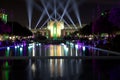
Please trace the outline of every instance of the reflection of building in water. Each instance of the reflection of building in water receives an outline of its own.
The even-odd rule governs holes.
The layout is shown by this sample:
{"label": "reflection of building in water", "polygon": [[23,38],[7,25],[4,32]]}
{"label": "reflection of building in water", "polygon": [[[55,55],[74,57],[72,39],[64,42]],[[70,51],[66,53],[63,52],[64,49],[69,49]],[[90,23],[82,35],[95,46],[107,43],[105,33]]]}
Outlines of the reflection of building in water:
{"label": "reflection of building in water", "polygon": [[64,60],[60,59],[50,59],[50,77],[63,77],[64,65]]}
{"label": "reflection of building in water", "polygon": [[9,80],[9,74],[10,72],[9,68],[9,64],[7,60],[3,65],[4,69],[2,71],[2,80]]}
{"label": "reflection of building in water", "polygon": [[[50,76],[52,77],[56,76],[56,77],[60,76],[58,77],[62,77],[64,68],[64,63],[63,65],[64,60],[60,59],[50,59]],[[61,45],[50,45],[50,51],[49,55],[52,56],[64,56],[64,53],[60,53],[64,51],[60,51],[62,50],[61,47],[62,49]]]}
{"label": "reflection of building in water", "polygon": [[61,53],[61,46],[59,45],[50,45],[50,54],[48,55],[53,56],[64,56],[64,53]]}

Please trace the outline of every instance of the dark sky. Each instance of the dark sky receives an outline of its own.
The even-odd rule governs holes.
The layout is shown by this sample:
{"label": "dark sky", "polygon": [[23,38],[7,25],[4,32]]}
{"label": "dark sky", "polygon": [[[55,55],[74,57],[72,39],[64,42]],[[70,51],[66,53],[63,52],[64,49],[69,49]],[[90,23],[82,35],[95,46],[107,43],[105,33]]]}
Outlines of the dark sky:
{"label": "dark sky", "polygon": [[[99,11],[103,11],[108,9],[112,9],[110,8],[117,6],[119,4],[120,0],[76,0],[79,5],[78,5],[79,7],[78,8],[80,15],[82,24],[83,23],[87,23],[91,22],[93,15],[95,18],[98,9],[97,8],[98,4],[99,6]],[[6,11],[8,14],[8,20],[11,21],[16,21],[22,24],[23,25],[28,26],[28,18],[27,14],[26,1],[24,0],[0,0],[0,8],[2,8],[6,9]],[[37,22],[42,12],[40,11],[34,6],[33,10],[32,25],[32,26],[36,26],[35,25]],[[77,18],[76,20],[75,16],[71,15],[73,14],[73,11],[71,11],[70,14],[73,19],[75,20],[73,20],[76,24],[77,22]],[[40,4],[40,0],[33,0],[38,4]],[[61,0],[59,1],[63,1],[62,3],[66,2],[64,1],[66,0]],[[44,18],[43,22],[39,23],[42,24],[43,24],[43,23],[45,19]],[[47,14],[45,17],[47,18]],[[57,0],[55,0],[57,1],[59,0]],[[72,7],[72,4],[71,5]]]}

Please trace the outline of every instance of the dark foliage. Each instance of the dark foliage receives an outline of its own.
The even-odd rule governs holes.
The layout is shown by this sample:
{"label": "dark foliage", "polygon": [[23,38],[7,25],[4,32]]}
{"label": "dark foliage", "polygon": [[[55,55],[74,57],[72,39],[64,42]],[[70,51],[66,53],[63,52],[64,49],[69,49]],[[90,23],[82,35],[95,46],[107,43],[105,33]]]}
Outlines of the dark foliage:
{"label": "dark foliage", "polygon": [[31,36],[32,34],[32,33],[28,28],[24,27],[18,23],[16,22],[8,22],[7,25],[9,25],[11,29],[11,33],[12,35],[25,36]]}
{"label": "dark foliage", "polygon": [[81,29],[80,29],[79,33],[85,35],[93,34],[92,33],[92,23],[91,23],[89,24],[88,24]]}
{"label": "dark foliage", "polygon": [[6,24],[0,19],[0,34],[8,34],[12,31],[11,30],[10,26]]}

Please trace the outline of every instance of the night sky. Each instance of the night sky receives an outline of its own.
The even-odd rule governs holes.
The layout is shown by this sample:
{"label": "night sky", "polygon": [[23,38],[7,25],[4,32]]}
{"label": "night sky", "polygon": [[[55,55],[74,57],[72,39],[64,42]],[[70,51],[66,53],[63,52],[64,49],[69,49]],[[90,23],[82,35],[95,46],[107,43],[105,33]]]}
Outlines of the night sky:
{"label": "night sky", "polygon": [[[93,17],[96,17],[97,13],[96,15],[98,9],[97,8],[99,4],[99,11],[105,11],[103,10],[112,9],[110,8],[115,7],[119,5],[120,1],[118,0],[76,0],[78,4],[79,14],[80,12],[81,22],[83,23],[87,23],[91,22]],[[8,15],[8,20],[11,21],[16,21],[23,25],[28,26],[28,19],[27,12],[26,1],[24,0],[0,0],[0,8],[2,8],[6,9],[6,11]],[[36,26],[35,25],[37,22],[42,12],[40,11],[34,6],[33,10],[32,25],[32,26]],[[75,20],[72,20],[76,23],[78,23],[76,18],[74,16],[73,14],[72,16],[73,12],[72,10],[70,13],[70,14],[73,19]],[[34,0],[37,4],[41,6],[40,1],[41,0]],[[45,21],[47,17],[47,15],[46,15],[42,22],[41,21],[40,25],[43,24],[44,20]],[[61,1],[66,1],[64,0],[60,0]],[[71,4],[70,7],[72,6]],[[57,0],[55,0],[57,1],[59,1]],[[61,2],[63,3],[65,2]]]}

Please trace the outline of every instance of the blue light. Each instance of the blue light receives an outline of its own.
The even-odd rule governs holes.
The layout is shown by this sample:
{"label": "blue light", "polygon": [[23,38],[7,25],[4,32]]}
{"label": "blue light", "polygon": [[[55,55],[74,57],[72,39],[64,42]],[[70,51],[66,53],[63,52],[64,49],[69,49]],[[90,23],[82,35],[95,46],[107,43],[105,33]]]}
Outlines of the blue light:
{"label": "blue light", "polygon": [[16,47],[19,48],[19,46]]}
{"label": "blue light", "polygon": [[10,50],[10,47],[7,47],[7,50]]}
{"label": "blue light", "polygon": [[62,46],[64,46],[64,43],[61,43]]}
{"label": "blue light", "polygon": [[87,50],[86,49],[84,45],[82,48],[83,48],[83,51]]}
{"label": "blue light", "polygon": [[15,46],[15,50],[17,47],[18,46]]}
{"label": "blue light", "polygon": [[23,50],[21,46],[20,48],[20,52],[24,51]]}
{"label": "blue light", "polygon": [[23,47],[23,45],[20,46]]}
{"label": "blue light", "polygon": [[37,47],[39,44],[36,44]]}
{"label": "blue light", "polygon": [[78,49],[78,45],[75,45],[75,48]]}
{"label": "blue light", "polygon": [[39,43],[39,47],[41,44],[42,43]]}

